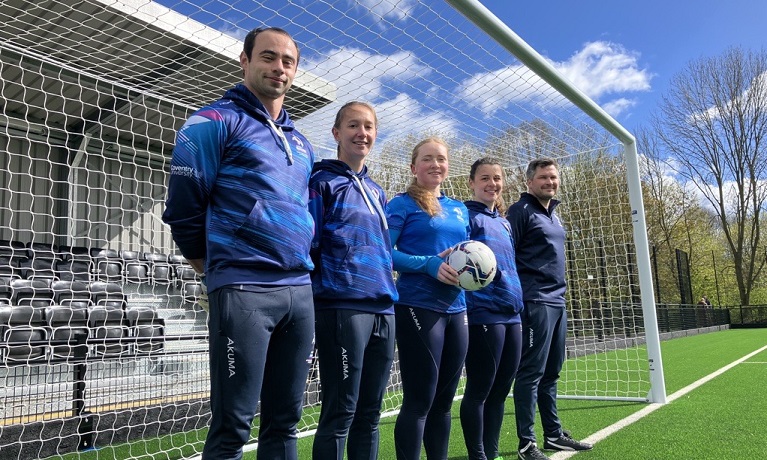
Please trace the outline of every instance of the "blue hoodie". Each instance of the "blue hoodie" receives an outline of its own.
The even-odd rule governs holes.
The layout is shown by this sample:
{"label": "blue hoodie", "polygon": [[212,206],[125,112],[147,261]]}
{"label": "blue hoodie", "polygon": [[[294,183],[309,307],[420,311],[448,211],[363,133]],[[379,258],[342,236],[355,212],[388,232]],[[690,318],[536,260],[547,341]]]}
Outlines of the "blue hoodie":
{"label": "blue hoodie", "polygon": [[316,309],[345,308],[380,314],[394,314],[393,304],[398,298],[394,282],[390,239],[385,215],[386,197],[384,190],[367,175],[367,167],[357,174],[341,160],[326,159],[315,164],[309,184],[310,190],[309,208],[316,224],[311,254],[315,267],[312,280]]}
{"label": "blue hoodie", "polygon": [[526,192],[521,194],[520,200],[508,208],[507,217],[511,225],[515,246],[517,267],[524,294],[524,302],[528,301],[564,307],[566,286],[565,275],[565,229],[554,211],[560,201],[551,200],[548,211],[541,205],[537,198]]}
{"label": "blue hoodie", "polygon": [[523,308],[522,289],[517,271],[513,241],[509,222],[495,210],[489,210],[485,204],[477,201],[464,201],[469,212],[471,232],[471,239],[485,243],[494,253],[497,263],[497,273],[495,279],[485,288],[475,291],[466,291],[467,310],[469,325],[490,324],[515,324],[521,322],[519,314]]}
{"label": "blue hoodie", "polygon": [[259,100],[241,83],[227,92],[222,99],[194,113],[179,131],[172,158],[168,192],[163,220],[170,226],[173,238],[182,254],[189,259],[205,259],[208,289],[210,293],[221,286],[237,284],[273,285],[277,286],[310,284],[309,272],[313,267],[309,254],[314,225],[308,210],[308,181],[315,155],[311,145],[295,128],[286,111],[282,110],[278,119],[273,121]]}

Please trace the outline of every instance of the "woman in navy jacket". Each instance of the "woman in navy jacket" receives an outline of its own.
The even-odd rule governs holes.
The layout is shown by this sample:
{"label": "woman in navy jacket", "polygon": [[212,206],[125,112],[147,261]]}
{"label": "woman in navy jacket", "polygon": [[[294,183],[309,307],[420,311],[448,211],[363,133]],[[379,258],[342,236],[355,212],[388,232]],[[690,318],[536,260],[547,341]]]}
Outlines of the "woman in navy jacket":
{"label": "woman in navy jacket", "polygon": [[313,446],[313,458],[319,460],[343,460],[346,440],[348,436],[347,456],[349,460],[377,458],[379,438],[378,425],[382,400],[388,382],[394,354],[395,334],[393,302],[397,300],[397,292],[393,281],[391,247],[385,213],[386,197],[383,189],[368,176],[365,161],[373,146],[377,133],[377,118],[373,107],[366,103],[356,101],[345,104],[337,114],[332,132],[338,144],[338,160],[327,159],[315,164],[310,181],[310,211],[315,221],[315,232],[311,252],[315,267],[312,277],[316,316],[315,332],[320,371],[322,408]]}
{"label": "woman in navy jacket", "polygon": [[501,195],[504,185],[502,168],[498,160],[486,157],[478,160],[470,167],[469,184],[473,193],[473,200],[465,202],[470,214],[471,239],[483,242],[493,250],[497,261],[497,275],[493,282],[486,287],[477,291],[466,291],[466,298],[469,327],[469,343],[466,364],[467,381],[460,413],[465,442],[470,460],[492,460],[498,457],[498,448],[501,425],[503,420],[505,401],[509,393],[520,362],[522,337],[520,313],[523,307],[521,286],[516,266],[513,239],[509,223],[503,215],[504,207]]}

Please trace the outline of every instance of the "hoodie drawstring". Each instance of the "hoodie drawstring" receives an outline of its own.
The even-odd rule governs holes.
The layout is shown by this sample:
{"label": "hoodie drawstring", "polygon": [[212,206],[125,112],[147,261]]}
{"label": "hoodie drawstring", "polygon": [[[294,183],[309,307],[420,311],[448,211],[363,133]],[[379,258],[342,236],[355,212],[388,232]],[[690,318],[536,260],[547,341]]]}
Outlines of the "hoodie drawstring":
{"label": "hoodie drawstring", "polygon": [[349,173],[354,179],[360,189],[364,199],[371,213],[377,213],[382,222],[384,229],[388,231],[388,224],[386,220],[384,212],[378,200],[374,197],[372,192],[369,188],[353,171],[349,171]]}
{"label": "hoodie drawstring", "polygon": [[271,118],[267,117],[267,120],[270,126],[276,133],[281,140],[283,145],[283,147],[286,152],[288,159],[289,164],[293,165],[293,159],[292,150],[290,145],[284,133],[280,127],[275,125]]}

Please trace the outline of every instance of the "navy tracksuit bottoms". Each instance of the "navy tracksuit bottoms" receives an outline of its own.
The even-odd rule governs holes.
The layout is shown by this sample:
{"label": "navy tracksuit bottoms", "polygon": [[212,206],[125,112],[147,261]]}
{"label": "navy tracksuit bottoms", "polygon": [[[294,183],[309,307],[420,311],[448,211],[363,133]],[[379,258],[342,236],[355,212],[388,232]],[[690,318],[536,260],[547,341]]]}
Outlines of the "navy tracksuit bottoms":
{"label": "navy tracksuit bottoms", "polygon": [[300,420],[308,370],[307,359],[311,353],[314,323],[314,311],[311,285],[268,287],[239,285],[222,287],[209,294],[210,308],[209,323],[211,391],[210,395],[211,421],[202,456],[203,460],[240,460],[243,454],[242,447],[249,440],[252,422],[261,400],[257,456],[258,460],[296,460],[297,425]]}
{"label": "navy tracksuit bottoms", "polygon": [[469,326],[469,342],[466,360],[466,386],[460,409],[460,417],[469,460],[492,460],[498,456],[500,432],[504,416],[505,402],[508,396],[519,365],[521,353],[521,324],[481,324]]}
{"label": "navy tracksuit bottoms", "polygon": [[513,390],[517,431],[520,449],[530,441],[535,442],[534,424],[537,404],[540,415],[545,437],[560,437],[562,429],[557,410],[557,382],[565,359],[567,326],[567,313],[564,305],[550,305],[532,302],[525,302],[525,308],[520,314],[522,321],[522,355]]}
{"label": "navy tracksuit bottoms", "polygon": [[318,426],[314,439],[312,457],[316,460],[343,460],[348,435],[347,456],[348,460],[374,460],[378,458],[379,435],[378,427],[382,401],[388,383],[394,355],[395,337],[394,315],[377,314],[348,309],[326,309],[316,311],[316,326],[315,333],[320,372],[322,405]]}

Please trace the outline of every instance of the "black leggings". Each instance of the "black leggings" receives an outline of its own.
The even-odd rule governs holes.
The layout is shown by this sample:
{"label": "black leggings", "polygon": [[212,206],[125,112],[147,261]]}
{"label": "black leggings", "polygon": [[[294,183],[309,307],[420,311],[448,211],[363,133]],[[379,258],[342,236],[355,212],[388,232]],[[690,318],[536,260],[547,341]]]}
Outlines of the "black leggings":
{"label": "black leggings", "polygon": [[395,305],[396,333],[403,390],[403,403],[395,425],[395,442],[398,460],[419,460],[422,441],[429,460],[447,459],[451,419],[451,407],[459,381],[468,346],[468,330],[466,313],[447,314],[403,305]]}
{"label": "black leggings", "polygon": [[497,457],[500,432],[504,414],[505,402],[508,396],[520,362],[522,333],[520,324],[469,325],[469,344],[466,362],[466,373],[467,377],[465,393],[461,405],[460,417],[469,459],[474,460],[493,459]]}

